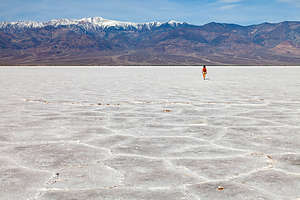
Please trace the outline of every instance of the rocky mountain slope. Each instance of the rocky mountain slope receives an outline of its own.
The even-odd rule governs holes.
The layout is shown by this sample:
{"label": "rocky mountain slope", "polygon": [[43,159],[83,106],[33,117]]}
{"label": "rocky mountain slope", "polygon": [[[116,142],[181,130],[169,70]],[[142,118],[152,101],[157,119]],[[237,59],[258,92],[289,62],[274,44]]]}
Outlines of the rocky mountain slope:
{"label": "rocky mountain slope", "polygon": [[0,22],[0,65],[200,65],[204,64],[211,65],[300,65],[300,22],[265,23],[251,26],[242,26],[233,24],[211,23],[202,26],[198,26],[174,21],[163,23],[156,22],[146,23],[135,23],[107,20],[99,17],[76,20],[62,19],[45,22]]}

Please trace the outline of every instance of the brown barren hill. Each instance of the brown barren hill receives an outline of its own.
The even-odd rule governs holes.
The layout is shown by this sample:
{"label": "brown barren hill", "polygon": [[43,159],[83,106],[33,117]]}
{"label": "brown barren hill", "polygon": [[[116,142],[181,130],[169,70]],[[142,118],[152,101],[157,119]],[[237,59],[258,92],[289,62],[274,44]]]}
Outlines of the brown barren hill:
{"label": "brown barren hill", "polygon": [[105,24],[106,20],[102,18],[86,18],[79,20],[59,20],[47,22],[36,22],[0,23],[0,65],[101,65],[217,65],[300,65],[300,22],[265,23],[251,26],[242,26],[234,24],[212,23],[201,26],[172,21],[164,23],[149,23],[139,24],[111,21],[110,25]]}
{"label": "brown barren hill", "polygon": [[275,53],[285,55],[287,55],[300,56],[300,48],[295,47],[290,41],[285,41],[281,43],[273,48],[272,49]]}

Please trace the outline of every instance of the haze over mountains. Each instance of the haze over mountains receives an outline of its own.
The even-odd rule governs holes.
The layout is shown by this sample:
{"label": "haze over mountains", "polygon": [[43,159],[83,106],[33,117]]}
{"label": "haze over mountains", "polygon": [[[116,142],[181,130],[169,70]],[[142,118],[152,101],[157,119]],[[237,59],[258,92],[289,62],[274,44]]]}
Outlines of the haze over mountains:
{"label": "haze over mountains", "polygon": [[200,26],[173,21],[165,22],[138,23],[122,22],[104,19],[99,17],[74,20],[64,19],[52,20],[48,22],[0,22],[0,65],[200,65],[204,64],[209,65],[300,65],[300,22],[265,23],[257,25],[243,26],[234,24],[212,23]]}

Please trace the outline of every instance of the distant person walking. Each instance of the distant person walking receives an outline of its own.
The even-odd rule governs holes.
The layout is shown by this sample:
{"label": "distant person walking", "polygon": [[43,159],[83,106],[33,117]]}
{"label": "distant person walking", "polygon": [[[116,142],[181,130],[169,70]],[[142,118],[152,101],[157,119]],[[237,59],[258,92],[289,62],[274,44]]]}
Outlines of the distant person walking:
{"label": "distant person walking", "polygon": [[202,71],[204,81],[206,79],[207,71],[206,66],[204,64]]}

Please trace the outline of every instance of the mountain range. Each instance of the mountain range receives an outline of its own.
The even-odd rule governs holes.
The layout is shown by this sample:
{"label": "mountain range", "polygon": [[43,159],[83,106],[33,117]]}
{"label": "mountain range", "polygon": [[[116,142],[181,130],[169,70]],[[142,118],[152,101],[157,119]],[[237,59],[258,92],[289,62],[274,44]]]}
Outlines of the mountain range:
{"label": "mountain range", "polygon": [[300,65],[300,22],[292,21],[277,23],[264,23],[256,25],[244,26],[233,24],[218,23],[214,22],[200,26],[172,20],[164,23],[158,22],[140,23],[122,22],[95,17],[76,20],[64,19],[53,20],[46,22],[0,22],[0,65],[127,65],[243,65]]}

